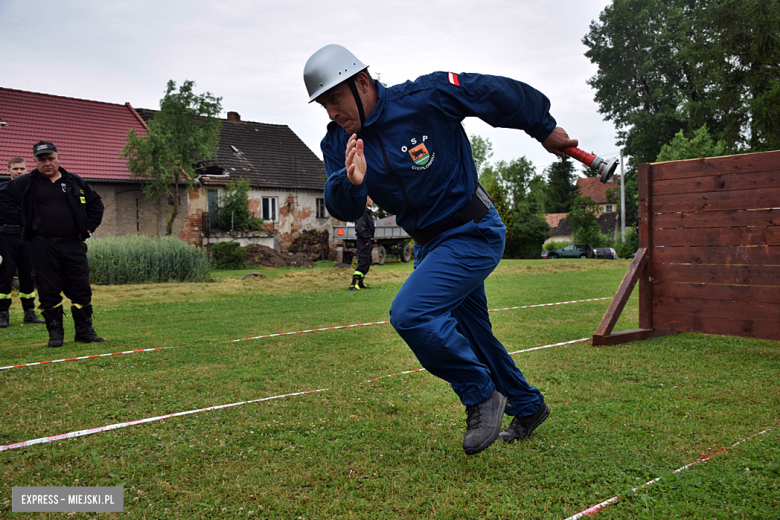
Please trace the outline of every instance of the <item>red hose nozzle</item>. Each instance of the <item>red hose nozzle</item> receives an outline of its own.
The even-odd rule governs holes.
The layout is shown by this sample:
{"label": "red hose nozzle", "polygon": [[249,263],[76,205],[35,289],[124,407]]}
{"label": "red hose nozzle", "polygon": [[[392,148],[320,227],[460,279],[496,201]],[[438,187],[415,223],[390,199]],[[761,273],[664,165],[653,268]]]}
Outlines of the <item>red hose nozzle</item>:
{"label": "red hose nozzle", "polygon": [[561,149],[561,151],[573,158],[584,164],[594,171],[598,173],[600,181],[603,183],[607,183],[614,173],[620,161],[616,158],[607,161],[600,157],[586,152],[576,147],[569,147]]}

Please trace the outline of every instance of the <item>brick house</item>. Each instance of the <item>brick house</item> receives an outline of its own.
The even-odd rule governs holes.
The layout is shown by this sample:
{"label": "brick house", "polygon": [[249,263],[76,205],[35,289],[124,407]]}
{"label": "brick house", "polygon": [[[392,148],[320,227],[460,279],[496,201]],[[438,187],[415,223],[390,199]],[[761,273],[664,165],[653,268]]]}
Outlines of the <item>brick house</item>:
{"label": "brick house", "polygon": [[[242,121],[238,112],[228,112],[228,119],[222,119],[222,130],[216,159],[205,163],[198,169],[201,173],[189,195],[188,214],[182,230],[182,239],[201,245],[223,240],[236,240],[243,243],[254,242],[285,250],[301,230],[327,230],[332,239],[332,225],[325,209],[323,196],[326,174],[323,163],[288,126]],[[242,178],[249,180],[249,210],[264,221],[263,227],[274,238],[258,237],[251,233],[220,233],[212,229],[219,210],[219,201],[224,196],[227,184]],[[146,122],[154,117],[156,110],[136,109]]]}
{"label": "brick house", "polygon": [[[589,178],[578,178],[576,181],[580,196],[590,196],[595,202],[601,206],[601,213],[611,213],[619,211],[619,176],[615,176],[613,181],[606,184],[601,182],[597,177]],[[616,190],[613,196],[609,198],[608,190]]]}
{"label": "brick house", "polygon": [[[5,163],[13,156],[25,158],[29,171],[35,168],[31,147],[39,140],[51,141],[57,146],[62,168],[83,177],[102,198],[105,209],[102,225],[95,232],[96,237],[136,234],[159,236],[166,234],[166,222],[171,210],[167,197],[148,198],[142,193],[140,184],[130,179],[125,160],[119,157],[119,152],[125,146],[127,133],[133,127],[141,136],[146,134],[145,124],[129,103],[122,105],[4,88],[0,87],[0,117],[7,125],[0,128],[0,183],[9,180]],[[186,214],[186,205],[182,205],[174,231],[179,234]],[[186,200],[187,194],[186,188],[181,188],[180,193],[181,200]]]}
{"label": "brick house", "polygon": [[[580,196],[589,196],[600,206],[601,212],[596,216],[602,234],[611,234],[616,237],[619,219],[619,190],[614,200],[610,201],[607,190],[619,187],[619,180],[606,184],[602,183],[598,178],[578,178],[576,182]],[[566,218],[567,213],[545,214],[546,220],[550,226],[550,236],[544,243],[563,241],[568,242],[573,241],[571,224]]]}

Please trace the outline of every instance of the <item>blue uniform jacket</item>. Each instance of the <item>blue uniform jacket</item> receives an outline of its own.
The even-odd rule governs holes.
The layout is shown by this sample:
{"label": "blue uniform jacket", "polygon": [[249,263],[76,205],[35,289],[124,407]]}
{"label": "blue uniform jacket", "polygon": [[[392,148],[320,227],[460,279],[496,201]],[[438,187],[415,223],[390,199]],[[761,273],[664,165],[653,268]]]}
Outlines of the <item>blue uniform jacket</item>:
{"label": "blue uniform jacket", "polygon": [[543,94],[526,84],[508,78],[476,74],[436,72],[402,84],[386,88],[377,82],[378,102],[373,112],[368,116],[361,132],[368,167],[364,182],[357,186],[349,182],[344,164],[345,152],[349,134],[334,122],[329,123],[327,134],[321,144],[328,176],[324,196],[326,206],[330,214],[343,221],[355,221],[364,213],[367,194],[384,210],[395,215],[397,223],[406,230],[428,229],[445,221],[470,201],[476,189],[478,178],[469,141],[461,123],[464,118],[474,116],[495,127],[521,129],[540,142],[547,138],[557,124],[549,113],[550,102]]}

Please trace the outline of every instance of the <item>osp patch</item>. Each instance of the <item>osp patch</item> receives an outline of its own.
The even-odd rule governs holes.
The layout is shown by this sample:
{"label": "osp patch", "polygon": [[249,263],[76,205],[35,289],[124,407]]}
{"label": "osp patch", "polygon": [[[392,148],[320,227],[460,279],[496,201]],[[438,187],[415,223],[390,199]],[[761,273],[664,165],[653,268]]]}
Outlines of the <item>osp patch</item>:
{"label": "osp patch", "polygon": [[431,156],[426,147],[424,143],[423,143],[409,150],[410,155],[415,164],[419,166],[423,166],[427,164],[430,160]]}

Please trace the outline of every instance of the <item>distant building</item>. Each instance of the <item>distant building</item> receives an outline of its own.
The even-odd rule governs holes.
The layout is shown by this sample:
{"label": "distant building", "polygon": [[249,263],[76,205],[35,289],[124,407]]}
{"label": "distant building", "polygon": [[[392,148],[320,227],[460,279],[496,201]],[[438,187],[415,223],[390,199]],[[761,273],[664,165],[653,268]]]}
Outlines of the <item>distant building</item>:
{"label": "distant building", "polygon": [[[590,196],[600,207],[600,212],[597,216],[597,221],[601,229],[601,233],[616,236],[619,218],[619,191],[613,202],[608,202],[607,190],[619,187],[619,179],[606,184],[600,182],[599,178],[578,178],[576,182],[580,196]],[[572,228],[567,218],[568,213],[553,213],[544,215],[550,227],[550,237],[544,242],[573,242]]]}
{"label": "distant building", "polygon": [[[608,213],[619,212],[619,177],[613,177],[613,181],[609,183],[603,183],[596,177],[591,178],[577,178],[576,184],[579,189],[579,196],[590,196],[601,208],[601,213]],[[612,200],[608,200],[607,190],[618,188],[618,190]]]}
{"label": "distant building", "polygon": [[[228,119],[223,119],[217,158],[200,165],[198,181],[190,192],[188,214],[182,230],[182,238],[199,245],[221,240],[236,240],[243,243],[257,242],[284,250],[302,230],[327,230],[332,239],[332,226],[324,205],[324,187],[326,179],[324,164],[288,126],[242,121],[238,112],[228,112]],[[227,185],[242,178],[247,179],[250,185],[249,210],[258,218],[263,218],[265,231],[272,232],[276,240],[269,243],[267,237],[256,237],[249,233],[215,232],[214,226]],[[153,118],[156,111],[138,108],[138,112],[146,122]]]}
{"label": "distant building", "polygon": [[[19,156],[25,160],[30,171],[35,168],[31,146],[39,140],[51,141],[56,145],[63,168],[84,178],[100,195],[106,208],[101,226],[95,232],[96,237],[136,234],[159,236],[165,234],[166,222],[171,210],[167,197],[148,198],[142,193],[140,184],[131,179],[124,159],[119,157],[120,150],[125,146],[128,132],[133,127],[139,135],[146,135],[145,124],[129,103],[122,105],[4,88],[0,88],[0,115],[7,126],[0,127],[0,182],[10,179],[5,166],[10,157]],[[175,232],[179,232],[186,213],[186,203],[179,210]],[[178,192],[182,200],[186,200],[187,194],[186,187]]]}

